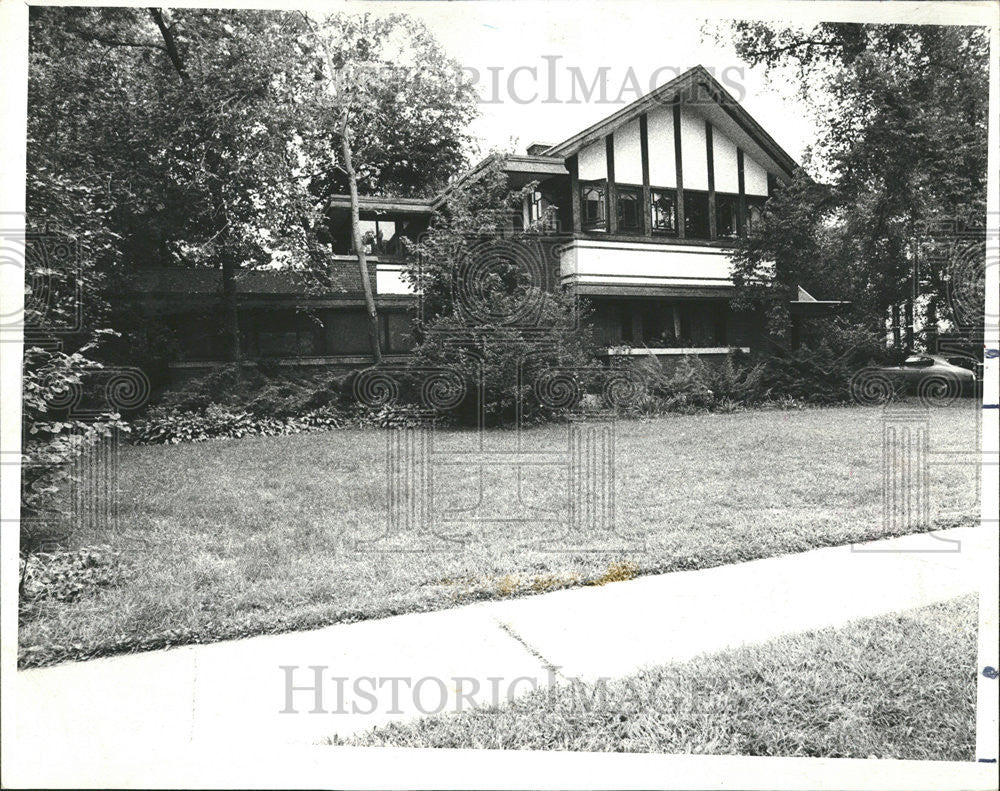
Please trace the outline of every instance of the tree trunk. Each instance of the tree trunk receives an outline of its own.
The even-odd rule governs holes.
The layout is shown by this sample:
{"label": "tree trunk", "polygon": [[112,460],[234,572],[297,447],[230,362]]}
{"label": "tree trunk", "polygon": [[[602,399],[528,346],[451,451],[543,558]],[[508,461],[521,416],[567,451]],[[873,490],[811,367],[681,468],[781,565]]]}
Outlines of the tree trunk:
{"label": "tree trunk", "polygon": [[925,335],[926,351],[929,353],[936,353],[937,349],[938,329],[937,306],[937,301],[936,294],[932,293],[926,305],[925,318]]}
{"label": "tree trunk", "polygon": [[370,347],[375,364],[380,364],[382,360],[380,345],[378,316],[368,271],[366,254],[363,245],[360,231],[359,204],[356,175],[353,166],[349,131],[345,119],[341,132],[341,146],[344,162],[344,169],[348,178],[351,206],[352,236],[358,262],[368,318],[368,330]]}
{"label": "tree trunk", "polygon": [[914,347],[914,304],[912,296],[905,301],[905,346],[907,354],[912,352]]}
{"label": "tree trunk", "polygon": [[891,307],[891,324],[893,339],[893,343],[895,351],[900,351],[902,342],[900,319],[900,309],[898,303],[893,303]]}

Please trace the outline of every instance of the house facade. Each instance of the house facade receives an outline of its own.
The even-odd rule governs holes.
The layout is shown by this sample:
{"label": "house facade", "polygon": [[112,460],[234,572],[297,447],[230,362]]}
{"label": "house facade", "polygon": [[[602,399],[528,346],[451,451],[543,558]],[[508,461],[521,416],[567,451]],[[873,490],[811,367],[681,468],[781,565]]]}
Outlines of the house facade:
{"label": "house facade", "polygon": [[[506,157],[504,164],[511,186],[538,185],[523,207],[523,222],[529,222],[554,205],[560,237],[559,284],[587,300],[596,332],[609,355],[635,353],[720,355],[735,347],[748,350],[758,342],[758,323],[753,316],[730,309],[734,292],[729,255],[736,240],[752,228],[774,187],[790,180],[797,165],[707,70],[698,66],[562,143],[530,146],[525,154]],[[274,358],[279,364],[356,366],[369,363],[361,286],[350,240],[349,201],[346,196],[333,200],[327,225],[336,267],[332,287],[318,294],[285,272],[244,272],[239,288],[246,355]],[[444,194],[428,200],[362,198],[360,217],[380,319],[384,353],[405,355],[409,347],[408,326],[418,299],[401,276],[406,254],[402,238],[417,239],[446,199]],[[174,364],[174,373],[198,372],[219,360],[219,346],[204,342],[205,328],[182,318],[218,293],[217,272],[187,272],[182,276],[142,272],[149,282],[139,288],[157,311],[189,332],[190,342],[182,342],[185,358]],[[476,178],[476,168],[463,178]]]}

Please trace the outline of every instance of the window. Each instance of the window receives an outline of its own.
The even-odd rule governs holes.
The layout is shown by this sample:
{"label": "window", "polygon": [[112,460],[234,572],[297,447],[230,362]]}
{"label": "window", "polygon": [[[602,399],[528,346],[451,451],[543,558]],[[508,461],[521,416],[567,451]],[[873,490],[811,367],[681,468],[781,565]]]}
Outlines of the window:
{"label": "window", "polygon": [[299,330],[281,330],[277,331],[258,331],[258,351],[261,356],[273,357],[307,355],[315,353],[315,343],[313,334],[307,331]]}
{"label": "window", "polygon": [[653,189],[651,193],[651,228],[654,233],[670,235],[676,235],[677,231],[676,220],[676,194],[675,190]]}
{"label": "window", "polygon": [[716,200],[717,236],[721,238],[736,238],[738,234],[738,195],[725,193],[716,193]]}
{"label": "window", "polygon": [[707,192],[693,191],[686,190],[684,194],[684,228],[686,237],[696,239],[710,239],[709,213],[709,196]]}
{"label": "window", "polygon": [[762,218],[766,198],[754,197],[756,198],[747,197],[746,226],[746,232],[748,235],[754,232],[754,229],[759,228]]}
{"label": "window", "polygon": [[618,231],[622,233],[634,233],[641,232],[641,189],[630,187],[618,186],[617,191],[617,213]]}
{"label": "window", "polygon": [[909,367],[919,368],[932,366],[934,362],[932,358],[921,356],[915,356],[917,355],[908,357],[904,362],[903,365]]}
{"label": "window", "polygon": [[529,202],[529,222],[535,223],[542,219],[549,212],[547,220],[542,227],[542,230],[549,231],[556,230],[558,221],[556,214],[549,210],[554,206],[549,195],[536,189],[531,196]]}
{"label": "window", "polygon": [[[361,219],[359,223],[359,229],[363,246],[366,254],[373,255],[399,255],[403,253],[400,238],[397,234],[396,222],[391,220],[367,220]],[[354,252],[352,244],[352,253]]]}
{"label": "window", "polygon": [[403,312],[388,312],[380,314],[380,329],[383,348],[388,353],[398,353],[410,351],[413,347],[411,332],[412,318],[410,314]]}
{"label": "window", "polygon": [[605,208],[606,185],[602,182],[581,185],[581,197],[582,227],[589,230],[598,229],[604,229],[606,225]]}

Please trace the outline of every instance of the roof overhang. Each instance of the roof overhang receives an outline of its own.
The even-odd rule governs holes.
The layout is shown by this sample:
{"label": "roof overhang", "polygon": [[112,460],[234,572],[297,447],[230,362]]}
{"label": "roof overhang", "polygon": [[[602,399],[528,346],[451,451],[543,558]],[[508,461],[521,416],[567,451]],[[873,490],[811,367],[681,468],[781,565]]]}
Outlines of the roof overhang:
{"label": "roof overhang", "polygon": [[[429,215],[433,213],[432,200],[424,199],[418,199],[366,196],[359,196],[358,201],[360,212],[370,212],[421,215]],[[337,195],[329,198],[328,205],[333,208],[351,209],[350,195]]]}
{"label": "roof overhang", "polygon": [[797,317],[819,317],[832,315],[851,304],[851,301],[831,300],[817,300],[803,288],[799,286],[796,300],[789,301],[789,309],[792,316]]}
{"label": "roof overhang", "polygon": [[502,156],[502,167],[511,176],[514,186],[522,186],[530,182],[561,175],[565,176],[569,174],[563,157],[543,155],[521,155],[508,154],[487,156],[431,200],[431,207],[436,210],[444,203],[455,188],[463,184],[475,181],[496,156]]}

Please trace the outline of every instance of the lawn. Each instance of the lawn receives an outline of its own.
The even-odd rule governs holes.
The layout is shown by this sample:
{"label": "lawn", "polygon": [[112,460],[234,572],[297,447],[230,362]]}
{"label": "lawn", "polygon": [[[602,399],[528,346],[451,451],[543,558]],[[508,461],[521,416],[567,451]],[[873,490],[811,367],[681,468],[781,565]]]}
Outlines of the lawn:
{"label": "lawn", "polygon": [[977,599],[971,596],[901,614],[859,621],[844,628],[820,630],[655,668],[601,685],[566,682],[509,703],[386,726],[337,744],[380,746],[605,751],[970,761],[974,759],[976,699]]}
{"label": "lawn", "polygon": [[[21,666],[310,627],[412,611],[445,608],[474,599],[518,595],[645,574],[712,566],[882,537],[882,411],[847,407],[679,416],[616,423],[614,477],[616,534],[638,541],[610,552],[579,551],[607,544],[605,536],[570,534],[544,519],[566,515],[566,468],[523,467],[520,486],[512,470],[488,469],[482,475],[469,463],[443,468],[435,485],[434,513],[455,510],[459,516],[442,531],[468,539],[460,547],[436,536],[398,535],[393,546],[425,551],[375,552],[355,541],[376,539],[386,528],[387,431],[363,429],[167,446],[125,447],[121,458],[117,528],[80,528],[72,539],[78,547],[111,546],[86,569],[90,581],[66,596],[40,595],[22,607],[19,639]],[[932,467],[929,483],[932,525],[949,526],[978,520],[977,466],[966,463]],[[930,446],[934,452],[974,449],[978,427],[975,403],[966,401],[929,412]],[[567,425],[532,428],[521,437],[525,448],[566,448]],[[436,436],[435,448],[475,448],[475,435],[450,429]],[[514,432],[492,431],[484,441],[513,448]]]}

